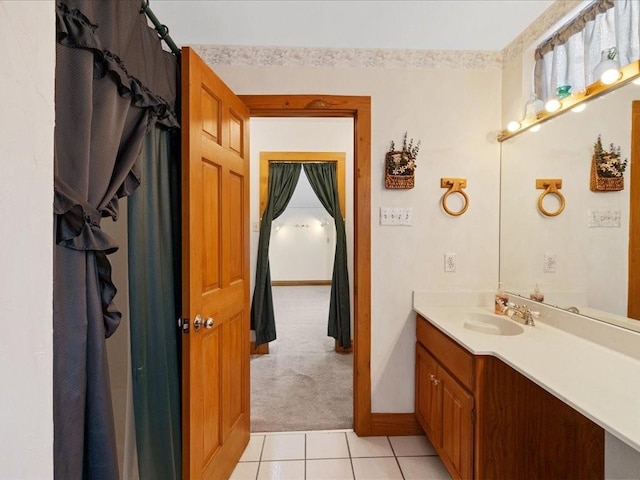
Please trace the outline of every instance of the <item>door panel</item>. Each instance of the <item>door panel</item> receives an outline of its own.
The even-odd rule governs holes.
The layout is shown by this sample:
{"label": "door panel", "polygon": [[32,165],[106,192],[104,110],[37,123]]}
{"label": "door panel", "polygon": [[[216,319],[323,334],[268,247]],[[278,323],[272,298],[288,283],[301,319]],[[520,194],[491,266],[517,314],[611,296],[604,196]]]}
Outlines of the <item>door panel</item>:
{"label": "door panel", "polygon": [[202,352],[201,361],[202,365],[206,365],[210,368],[202,371],[203,400],[200,414],[203,419],[203,445],[205,462],[211,459],[220,445],[220,427],[217,419],[220,417],[220,407],[218,399],[220,398],[221,390],[221,381],[220,376],[214,373],[219,372],[220,366],[219,357],[218,353],[220,348],[219,341],[219,332],[216,330],[203,339],[202,344]]}
{"label": "door panel", "polygon": [[462,478],[471,478],[473,446],[473,429],[472,412],[474,404],[474,398],[452,377],[441,367],[438,370],[438,375],[442,382],[442,447],[443,453]]}
{"label": "door panel", "polygon": [[242,323],[246,320],[239,313],[228,322],[223,330],[224,341],[230,348],[225,349],[225,357],[224,366],[222,371],[223,379],[223,384],[228,385],[223,398],[223,436],[226,437],[232,429],[234,425],[242,416],[242,391],[241,386],[238,382],[234,382],[237,372],[241,371],[242,365],[242,360],[241,356],[242,348]]}
{"label": "door panel", "polygon": [[415,409],[419,420],[426,432],[429,438],[434,444],[439,445],[442,437],[441,418],[441,402],[440,387],[432,382],[438,372],[438,362],[420,345],[416,344],[416,383],[417,387],[416,394],[416,402]]}
{"label": "door panel", "polygon": [[230,212],[231,219],[230,224],[230,250],[229,254],[230,272],[230,282],[233,283],[242,280],[244,268],[243,262],[244,256],[243,247],[244,243],[244,231],[242,221],[242,213],[249,207],[243,203],[244,180],[243,176],[232,173],[229,178]]}
{"label": "door panel", "polygon": [[[249,216],[248,109],[190,48],[182,50],[183,107],[183,316],[190,320],[190,332],[183,335],[183,478],[188,479],[225,479],[229,477],[249,440]],[[205,324],[197,329],[194,320],[198,314]]]}
{"label": "door panel", "polygon": [[221,284],[220,243],[220,236],[222,217],[220,213],[221,170],[220,166],[215,164],[205,158],[202,159],[203,183],[206,187],[203,191],[203,241],[204,247],[203,285],[206,291],[211,291],[219,288]]}

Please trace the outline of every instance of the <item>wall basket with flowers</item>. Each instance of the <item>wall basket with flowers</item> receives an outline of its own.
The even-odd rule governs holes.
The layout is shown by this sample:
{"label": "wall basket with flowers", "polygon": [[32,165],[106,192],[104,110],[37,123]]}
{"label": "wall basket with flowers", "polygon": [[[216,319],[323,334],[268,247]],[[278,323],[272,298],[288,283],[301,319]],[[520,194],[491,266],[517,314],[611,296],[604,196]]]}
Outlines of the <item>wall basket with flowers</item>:
{"label": "wall basket with flowers", "polygon": [[616,147],[611,142],[609,150],[605,150],[602,145],[600,136],[599,135],[597,141],[594,145],[594,150],[592,158],[590,182],[590,191],[619,191],[624,189],[624,179],[623,175],[627,165],[628,159],[621,160],[620,147]]}
{"label": "wall basket with flowers", "polygon": [[413,138],[407,141],[407,134],[405,131],[401,150],[396,149],[395,143],[391,141],[390,150],[386,153],[385,164],[385,186],[389,189],[410,189],[414,187],[415,168],[417,168],[416,161],[420,146],[420,141],[414,144]]}

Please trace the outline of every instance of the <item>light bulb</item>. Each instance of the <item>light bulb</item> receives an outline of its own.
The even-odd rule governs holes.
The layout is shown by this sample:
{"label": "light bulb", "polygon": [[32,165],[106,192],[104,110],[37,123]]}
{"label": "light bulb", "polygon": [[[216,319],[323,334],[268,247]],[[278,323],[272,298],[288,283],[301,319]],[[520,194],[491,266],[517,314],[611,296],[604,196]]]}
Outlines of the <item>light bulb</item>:
{"label": "light bulb", "polygon": [[621,76],[621,72],[617,69],[613,68],[607,70],[602,73],[600,77],[600,81],[605,85],[609,85],[615,83]]}
{"label": "light bulb", "polygon": [[537,120],[539,112],[542,111],[544,106],[542,101],[533,93],[525,105],[525,120],[531,122]]}
{"label": "light bulb", "polygon": [[520,123],[516,121],[510,121],[507,126],[507,130],[510,132],[515,132],[520,129]]}
{"label": "light bulb", "polygon": [[545,105],[545,109],[549,112],[554,112],[560,109],[562,105],[560,101],[556,98],[551,98]]}
{"label": "light bulb", "polygon": [[621,77],[622,73],[619,71],[620,65],[615,59],[617,52],[617,47],[610,47],[612,48],[605,49],[601,51],[601,62],[593,69],[593,77],[600,80],[602,84],[607,85],[614,83]]}
{"label": "light bulb", "polygon": [[535,125],[530,128],[529,131],[534,133],[539,131],[541,127],[539,124],[537,125]]}
{"label": "light bulb", "polygon": [[585,110],[586,106],[585,102],[580,104],[571,109],[573,111],[571,112],[579,113]]}
{"label": "light bulb", "polygon": [[634,85],[640,85],[640,77],[639,77],[635,79],[630,83],[636,84]]}

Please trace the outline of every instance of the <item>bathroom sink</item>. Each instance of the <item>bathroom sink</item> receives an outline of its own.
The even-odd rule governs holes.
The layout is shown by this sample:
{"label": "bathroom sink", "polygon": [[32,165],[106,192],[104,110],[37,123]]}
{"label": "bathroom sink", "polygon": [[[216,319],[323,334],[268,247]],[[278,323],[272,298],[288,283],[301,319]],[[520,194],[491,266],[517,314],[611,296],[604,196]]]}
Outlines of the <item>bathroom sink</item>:
{"label": "bathroom sink", "polygon": [[469,312],[464,315],[464,321],[463,325],[466,329],[481,333],[494,335],[509,336],[517,335],[523,333],[524,331],[523,327],[512,320],[495,315],[482,313],[473,313]]}

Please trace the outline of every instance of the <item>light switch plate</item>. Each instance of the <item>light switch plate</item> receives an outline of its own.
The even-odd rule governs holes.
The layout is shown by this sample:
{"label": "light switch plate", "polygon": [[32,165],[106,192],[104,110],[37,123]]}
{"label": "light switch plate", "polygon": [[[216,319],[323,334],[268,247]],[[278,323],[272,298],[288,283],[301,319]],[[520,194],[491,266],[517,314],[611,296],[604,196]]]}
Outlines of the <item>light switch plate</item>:
{"label": "light switch plate", "polygon": [[587,209],[587,224],[589,228],[600,227],[609,227],[619,228],[620,226],[621,211],[618,209]]}
{"label": "light switch plate", "polygon": [[395,207],[380,207],[380,226],[409,226],[413,225],[413,208]]}

